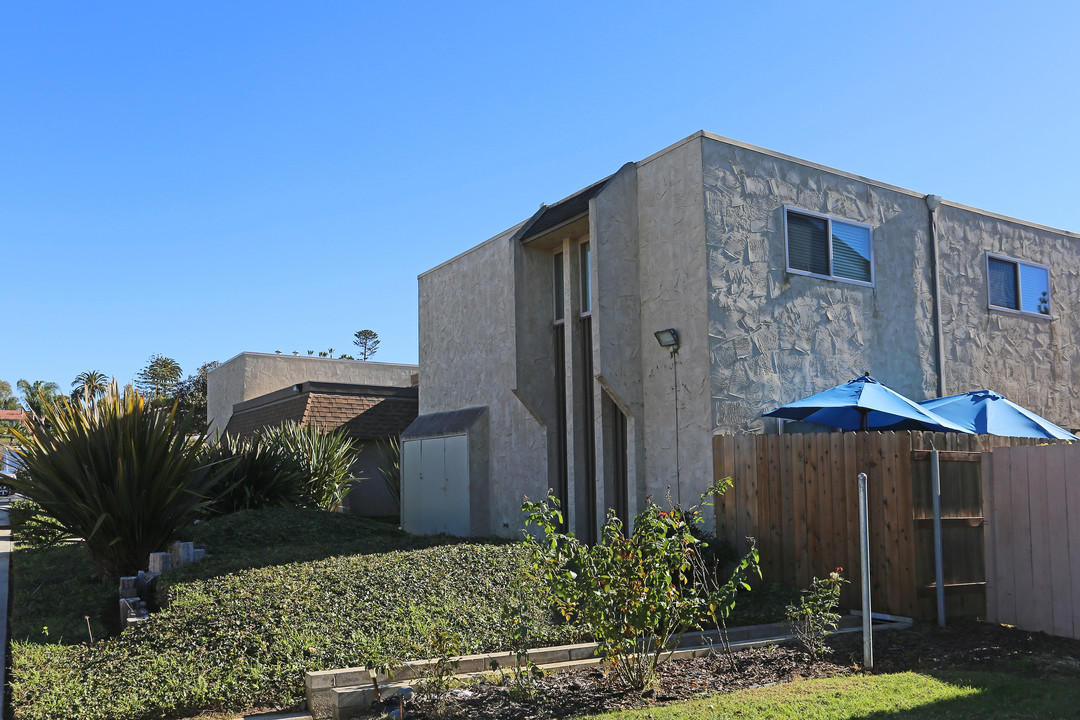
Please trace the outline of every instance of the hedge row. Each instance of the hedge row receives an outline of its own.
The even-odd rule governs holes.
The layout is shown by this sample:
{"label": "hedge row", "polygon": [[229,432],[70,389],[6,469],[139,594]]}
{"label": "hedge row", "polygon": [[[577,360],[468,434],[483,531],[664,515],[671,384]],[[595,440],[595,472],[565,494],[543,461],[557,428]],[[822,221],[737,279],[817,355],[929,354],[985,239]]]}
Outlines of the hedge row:
{"label": "hedge row", "polygon": [[[434,639],[447,630],[459,639],[453,652],[472,653],[506,648],[512,621],[502,610],[520,579],[526,556],[522,545],[462,544],[373,555],[356,555],[260,568],[168,586],[166,608],[135,628],[92,645],[65,646],[18,642],[12,644],[11,694],[16,720],[161,718],[207,711],[236,711],[254,707],[289,707],[301,699],[305,671],[358,665],[370,658],[413,659],[435,655]],[[569,631],[553,623],[538,591],[531,591],[526,611],[543,642],[571,641]]]}

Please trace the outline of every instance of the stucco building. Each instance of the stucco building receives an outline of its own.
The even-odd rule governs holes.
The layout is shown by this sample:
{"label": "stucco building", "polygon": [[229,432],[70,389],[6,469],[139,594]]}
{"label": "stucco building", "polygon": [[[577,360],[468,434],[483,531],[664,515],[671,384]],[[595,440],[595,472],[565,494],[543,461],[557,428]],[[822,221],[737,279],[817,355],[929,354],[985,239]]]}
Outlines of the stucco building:
{"label": "stucco building", "polygon": [[383,462],[379,441],[395,438],[417,417],[418,366],[306,356],[244,352],[209,371],[207,378],[207,413],[211,436],[221,433],[244,437],[254,434],[259,428],[291,422],[332,430],[340,429],[359,444],[360,450],[352,470],[361,480],[352,486],[343,506],[346,511],[373,516],[389,516],[398,513],[398,503],[386,487],[380,468]]}
{"label": "stucco building", "polygon": [[[571,529],[591,537],[609,507],[626,517],[640,509],[647,495],[690,504],[712,480],[712,435],[777,431],[761,413],[867,372],[915,401],[989,386],[1068,429],[1080,427],[1080,399],[1071,390],[1080,380],[1076,359],[1080,322],[1073,312],[1080,298],[1080,236],[960,205],[701,131],[551,206],[543,206],[531,219],[420,275],[420,415],[405,444],[403,517],[407,529],[512,534],[520,527],[521,496],[542,497],[551,487],[567,506]],[[446,525],[435,497],[468,494],[466,524]],[[675,356],[658,344],[655,332],[677,329],[679,344]],[[438,455],[445,470],[421,468]]]}

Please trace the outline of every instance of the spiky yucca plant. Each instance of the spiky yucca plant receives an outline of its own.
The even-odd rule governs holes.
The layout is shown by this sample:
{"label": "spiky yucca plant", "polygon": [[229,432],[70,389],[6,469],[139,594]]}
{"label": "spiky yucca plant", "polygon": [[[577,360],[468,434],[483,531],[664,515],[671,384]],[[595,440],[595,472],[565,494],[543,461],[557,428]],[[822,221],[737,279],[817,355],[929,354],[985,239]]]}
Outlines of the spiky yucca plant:
{"label": "spiky yucca plant", "polygon": [[145,568],[149,553],[161,551],[208,504],[216,482],[214,469],[199,462],[204,437],[188,437],[188,422],[178,420],[176,408],[156,410],[134,389],[117,390],[115,384],[97,404],[71,403],[64,397],[46,405],[42,418],[32,419],[27,428],[14,431],[21,446],[16,451],[26,471],[10,482],[16,490],[39,504],[58,529],[84,539],[90,558],[110,581]]}
{"label": "spiky yucca plant", "polygon": [[226,514],[245,509],[256,509],[265,507],[302,505],[305,501],[304,493],[308,476],[289,451],[278,444],[268,444],[255,437],[242,438],[225,434],[216,445],[208,446],[205,460],[206,464],[219,464],[222,468],[222,480],[215,500],[209,511],[213,514]]}
{"label": "spiky yucca plant", "polygon": [[307,480],[304,492],[307,503],[324,510],[338,511],[348,491],[350,483],[362,479],[353,475],[352,468],[361,448],[341,428],[329,431],[314,425],[304,425],[291,422],[276,426],[269,426],[259,429],[258,443],[283,449],[303,471]]}

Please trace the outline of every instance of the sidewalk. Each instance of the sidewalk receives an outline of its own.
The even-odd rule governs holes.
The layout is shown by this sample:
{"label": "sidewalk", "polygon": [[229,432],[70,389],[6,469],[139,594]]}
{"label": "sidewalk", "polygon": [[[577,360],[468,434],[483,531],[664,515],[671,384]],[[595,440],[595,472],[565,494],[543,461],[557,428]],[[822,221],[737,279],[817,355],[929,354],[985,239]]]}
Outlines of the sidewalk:
{"label": "sidewalk", "polygon": [[[8,614],[8,607],[9,587],[8,582],[10,559],[12,544],[7,508],[11,498],[1,498],[0,503],[0,620],[0,678],[6,677]],[[3,720],[3,710],[5,702],[6,685],[0,679],[0,720]]]}

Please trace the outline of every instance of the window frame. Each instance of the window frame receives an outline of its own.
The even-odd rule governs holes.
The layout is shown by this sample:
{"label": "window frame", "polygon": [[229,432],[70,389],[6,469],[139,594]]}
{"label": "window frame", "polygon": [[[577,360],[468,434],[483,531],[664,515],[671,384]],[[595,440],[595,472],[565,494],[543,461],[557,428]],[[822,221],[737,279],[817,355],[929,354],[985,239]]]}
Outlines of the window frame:
{"label": "window frame", "polygon": [[[552,316],[554,325],[564,325],[566,315],[565,296],[565,271],[566,255],[561,248],[552,253]],[[558,311],[562,310],[561,317]]]}
{"label": "window frame", "polygon": [[[786,271],[792,274],[857,285],[865,287],[875,287],[874,238],[874,229],[871,225],[841,217],[808,210],[798,207],[784,204],[783,209],[784,215],[785,263]],[[826,220],[826,233],[828,240],[828,263],[830,271],[828,275],[816,273],[791,267],[790,260],[789,229],[788,225],[789,212]],[[870,280],[866,281],[844,277],[832,274],[833,270],[833,240],[832,225],[833,221],[856,227],[865,228],[869,234],[869,254]]]}
{"label": "window frame", "polygon": [[[592,313],[592,280],[591,271],[594,260],[591,245],[591,238],[587,238],[580,241],[577,245],[578,256],[579,308],[579,317],[589,317]],[[589,267],[585,267],[584,257],[586,244],[588,247]]]}
{"label": "window frame", "polygon": [[[1047,320],[1054,320],[1053,307],[1053,295],[1051,279],[1051,269],[1048,265],[1019,259],[1001,254],[987,251],[984,263],[987,306],[989,311],[1000,312]],[[1049,313],[1045,314],[1023,310],[1020,266],[1026,266],[1041,269],[1046,272]],[[1012,264],[1014,268],[1018,308],[1013,308],[994,304],[991,297],[990,278],[990,260],[994,260]]]}

